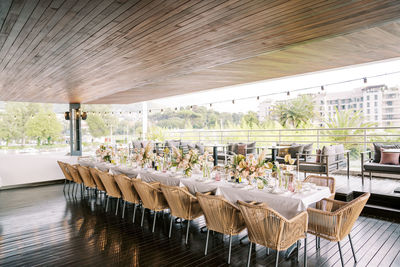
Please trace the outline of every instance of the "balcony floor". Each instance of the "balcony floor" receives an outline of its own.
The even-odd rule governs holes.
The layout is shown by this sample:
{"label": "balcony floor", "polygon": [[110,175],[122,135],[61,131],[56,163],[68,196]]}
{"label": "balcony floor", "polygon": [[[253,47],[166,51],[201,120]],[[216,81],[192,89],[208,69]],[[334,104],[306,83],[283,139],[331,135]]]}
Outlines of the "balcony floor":
{"label": "balcony floor", "polygon": [[[125,220],[111,212],[105,213],[101,199],[75,198],[63,195],[62,184],[38,187],[0,191],[0,266],[64,266],[68,265],[97,266],[184,266],[225,266],[228,252],[228,239],[216,234],[210,236],[209,255],[203,256],[206,234],[200,233],[199,228],[205,225],[203,217],[191,223],[189,242],[188,246],[183,245],[186,228],[186,222],[182,226],[178,223],[174,224],[172,238],[168,240],[168,214],[158,217],[155,234],[149,229],[153,216],[146,211],[144,228],[140,227],[140,212],[137,213],[135,225],[131,221],[133,209],[129,206]],[[400,224],[360,216],[352,231],[353,241],[359,262],[357,266],[400,266]],[[340,266],[340,260],[336,243],[321,240],[321,249],[316,254],[314,237],[309,234],[308,243],[308,266]],[[248,249],[248,242],[246,238],[241,245],[235,237],[232,244],[232,266],[245,266]],[[274,265],[275,252],[271,252],[270,256],[266,256],[265,248],[258,246],[252,255],[252,266]],[[354,265],[348,240],[344,239],[341,244],[346,266]],[[285,261],[282,251],[280,257],[280,266],[298,266],[293,257]],[[302,256],[299,265],[303,266]]]}

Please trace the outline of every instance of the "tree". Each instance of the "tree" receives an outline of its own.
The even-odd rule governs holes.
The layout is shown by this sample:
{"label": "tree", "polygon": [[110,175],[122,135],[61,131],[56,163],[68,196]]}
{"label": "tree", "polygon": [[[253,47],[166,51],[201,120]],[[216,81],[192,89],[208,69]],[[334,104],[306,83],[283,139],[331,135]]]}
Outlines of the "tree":
{"label": "tree", "polygon": [[335,114],[328,119],[325,123],[326,127],[332,129],[343,128],[339,130],[331,130],[323,131],[324,134],[328,135],[327,139],[331,141],[344,143],[345,148],[351,150],[353,156],[358,155],[357,151],[357,147],[353,144],[359,142],[360,137],[356,135],[359,135],[363,133],[363,129],[345,129],[348,128],[371,128],[376,126],[377,124],[373,122],[364,122],[364,117],[360,110],[358,111],[346,110],[342,110],[339,112],[336,108]]}
{"label": "tree", "polygon": [[101,137],[106,136],[111,134],[111,127],[115,132],[117,129],[118,121],[116,117],[112,114],[110,106],[106,105],[92,105],[88,106],[83,106],[81,109],[91,111],[88,115],[86,120],[89,130],[90,134],[94,137]]}
{"label": "tree", "polygon": [[314,103],[312,97],[309,95],[302,95],[298,97],[290,100],[285,103],[278,103],[274,108],[272,112],[273,116],[277,118],[280,124],[285,127],[298,128],[307,124],[311,122],[315,118],[316,114],[314,108]]}
{"label": "tree", "polygon": [[253,112],[254,111],[250,111],[242,117],[242,119],[243,123],[251,129],[253,129],[259,127],[260,123],[258,118],[257,113]]}
{"label": "tree", "polygon": [[60,137],[61,133],[63,129],[62,124],[58,120],[55,113],[49,109],[41,109],[35,116],[29,119],[26,125],[27,135],[37,140],[37,145],[41,144],[43,140],[46,140],[48,144]]}
{"label": "tree", "polygon": [[5,106],[5,111],[2,117],[3,118],[0,124],[0,138],[6,141],[7,145],[12,140],[21,140],[22,145],[24,145],[26,140],[27,134],[27,127],[26,125],[29,119],[37,113],[41,109],[41,104],[33,103],[28,103],[8,102]]}

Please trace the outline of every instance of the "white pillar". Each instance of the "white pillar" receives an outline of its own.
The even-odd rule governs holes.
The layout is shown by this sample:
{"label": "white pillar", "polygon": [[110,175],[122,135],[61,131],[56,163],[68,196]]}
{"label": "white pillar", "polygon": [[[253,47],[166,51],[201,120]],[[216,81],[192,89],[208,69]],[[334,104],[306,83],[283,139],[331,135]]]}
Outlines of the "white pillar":
{"label": "white pillar", "polygon": [[145,100],[142,104],[142,140],[146,140],[147,133],[148,121],[148,112],[147,103]]}

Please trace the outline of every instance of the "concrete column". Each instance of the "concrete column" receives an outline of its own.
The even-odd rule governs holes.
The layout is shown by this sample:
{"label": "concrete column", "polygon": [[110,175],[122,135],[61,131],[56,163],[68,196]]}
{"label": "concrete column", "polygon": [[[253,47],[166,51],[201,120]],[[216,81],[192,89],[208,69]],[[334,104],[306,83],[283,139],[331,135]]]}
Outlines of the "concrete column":
{"label": "concrete column", "polygon": [[82,154],[82,145],[81,126],[81,120],[80,107],[81,107],[80,103],[74,104],[70,103],[69,107],[70,117],[70,152],[71,156],[81,156]]}

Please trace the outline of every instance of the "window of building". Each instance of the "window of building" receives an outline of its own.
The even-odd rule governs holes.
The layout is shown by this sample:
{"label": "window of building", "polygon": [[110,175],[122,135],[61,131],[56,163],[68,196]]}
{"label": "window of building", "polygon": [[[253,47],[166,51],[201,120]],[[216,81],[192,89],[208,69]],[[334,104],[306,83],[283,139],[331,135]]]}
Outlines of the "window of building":
{"label": "window of building", "polygon": [[376,95],[374,96],[375,100],[378,100],[378,95]]}
{"label": "window of building", "polygon": [[370,96],[367,96],[367,101],[370,100]]}
{"label": "window of building", "polygon": [[378,120],[378,116],[376,114],[375,119],[376,122]]}
{"label": "window of building", "polygon": [[363,108],[363,103],[360,103],[359,106],[361,108]]}
{"label": "window of building", "polygon": [[378,106],[378,102],[376,102],[374,104],[376,108]]}
{"label": "window of building", "polygon": [[367,114],[370,114],[370,109],[367,109]]}
{"label": "window of building", "polygon": [[389,106],[392,106],[393,104],[393,102],[392,101],[388,101],[385,103]]}
{"label": "window of building", "polygon": [[367,103],[367,107],[370,107],[370,103],[368,101]]}

